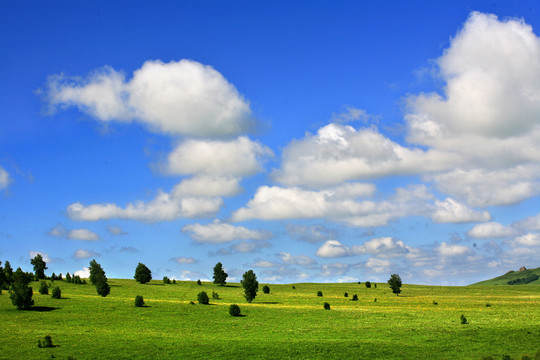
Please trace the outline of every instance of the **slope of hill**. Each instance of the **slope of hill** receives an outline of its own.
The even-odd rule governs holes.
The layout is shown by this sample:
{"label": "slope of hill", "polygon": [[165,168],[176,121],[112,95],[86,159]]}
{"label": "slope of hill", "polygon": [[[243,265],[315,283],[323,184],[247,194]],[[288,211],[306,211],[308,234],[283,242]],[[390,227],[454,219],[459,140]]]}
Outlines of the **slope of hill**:
{"label": "slope of hill", "polygon": [[487,280],[472,284],[470,286],[498,285],[540,285],[540,267],[533,269],[529,269],[522,271],[510,271],[503,275],[489,280]]}

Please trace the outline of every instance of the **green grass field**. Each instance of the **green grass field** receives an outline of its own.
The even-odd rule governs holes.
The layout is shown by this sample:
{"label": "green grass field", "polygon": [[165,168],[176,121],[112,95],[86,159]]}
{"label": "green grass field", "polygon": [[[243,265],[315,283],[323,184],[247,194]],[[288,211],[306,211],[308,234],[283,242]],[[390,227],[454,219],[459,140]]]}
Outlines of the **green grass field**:
{"label": "green grass field", "polygon": [[[261,283],[257,298],[249,305],[243,298],[243,290],[237,283],[223,287],[207,283],[181,282],[169,285],[156,281],[143,285],[131,280],[110,279],[111,293],[106,298],[98,297],[93,285],[78,285],[59,282],[64,300],[38,294],[39,282],[32,283],[36,310],[22,311],[13,306],[6,291],[0,295],[0,359],[66,359],[70,357],[77,359],[258,359],[316,358],[379,359],[479,359],[486,355],[500,360],[504,354],[518,360],[525,354],[532,356],[540,349],[540,286],[487,286],[447,287],[404,285],[400,297],[395,296],[385,283],[368,290],[363,284],[305,284],[283,285],[270,285],[271,294],[263,294]],[[200,291],[207,291],[212,305],[190,305]],[[52,335],[55,348],[38,348],[36,343],[46,335]],[[229,304],[240,304],[243,317],[231,317],[228,312]],[[135,308],[134,301],[136,294],[144,297],[147,307]],[[323,302],[331,303],[331,311],[323,310]],[[469,324],[462,325],[459,318],[463,313]],[[212,291],[217,291],[221,300],[212,299]],[[354,294],[358,295],[359,301],[350,301]],[[323,291],[323,297],[316,297],[317,290]]]}

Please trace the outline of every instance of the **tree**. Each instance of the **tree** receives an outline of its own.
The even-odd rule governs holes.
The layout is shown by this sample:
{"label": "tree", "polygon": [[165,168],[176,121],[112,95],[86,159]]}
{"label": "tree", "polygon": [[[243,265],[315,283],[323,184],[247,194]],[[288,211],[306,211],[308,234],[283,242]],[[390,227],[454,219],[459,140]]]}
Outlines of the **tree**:
{"label": "tree", "polygon": [[228,275],[223,269],[221,262],[219,262],[215,265],[214,270],[214,274],[213,276],[214,280],[214,284],[218,284],[222,285],[222,286],[226,284],[226,280],[228,276]]}
{"label": "tree", "polygon": [[52,289],[52,298],[59,299],[61,298],[61,289],[57,286]]}
{"label": "tree", "polygon": [[97,263],[95,259],[93,259],[90,263],[89,272],[90,274],[89,279],[92,284],[96,286],[97,282],[105,276],[105,273],[100,264]]}
{"label": "tree", "polygon": [[4,267],[4,272],[7,284],[8,285],[10,285],[13,281],[13,270],[9,262],[10,261],[6,261]]}
{"label": "tree", "polygon": [[29,280],[27,274],[23,272],[19,267],[13,275],[13,281],[11,285],[10,294],[10,298],[12,301],[13,305],[17,306],[18,309],[27,309],[31,307],[34,303],[32,299],[33,291],[32,293],[32,288],[28,286]]}
{"label": "tree", "polygon": [[96,289],[97,293],[103,297],[106,297],[110,292],[110,287],[107,282],[107,278],[105,277],[101,279],[96,283]]}
{"label": "tree", "polygon": [[148,283],[152,278],[151,272],[149,268],[144,265],[144,264],[139,262],[136,268],[134,277],[136,281],[142,284]]}
{"label": "tree", "polygon": [[394,294],[395,294],[398,296],[401,291],[400,289],[402,285],[402,282],[400,276],[397,274],[392,274],[389,280],[388,279],[388,283]]}
{"label": "tree", "polygon": [[248,303],[252,303],[250,302],[256,297],[258,289],[258,283],[256,275],[253,271],[254,270],[249,270],[243,274],[243,279],[241,282],[244,289],[245,295],[245,297]]}
{"label": "tree", "polygon": [[367,288],[371,288],[371,284],[370,281],[366,281],[365,283],[365,287]]}
{"label": "tree", "polygon": [[268,294],[270,293],[270,289],[266,284],[263,288],[263,293]]}
{"label": "tree", "polygon": [[229,308],[229,314],[232,316],[237,317],[241,315],[241,311],[240,307],[236,304],[231,304]]}
{"label": "tree", "polygon": [[143,296],[139,295],[138,294],[135,298],[135,307],[143,307],[144,305],[144,301]]}
{"label": "tree", "polygon": [[68,271],[65,277],[67,282],[70,283],[72,282],[72,279],[70,274],[69,273]]}
{"label": "tree", "polygon": [[2,289],[6,289],[8,288],[7,279],[4,270],[5,269],[1,266],[2,262],[0,260],[0,292]]}
{"label": "tree", "polygon": [[171,284],[171,280],[166,276],[164,276],[163,279],[163,283],[166,284]]}
{"label": "tree", "polygon": [[40,284],[39,293],[43,295],[48,295],[49,291],[49,288],[46,282],[42,280]]}
{"label": "tree", "polygon": [[198,300],[199,304],[209,305],[209,298],[206,292],[205,291],[198,293]]}
{"label": "tree", "polygon": [[41,254],[38,253],[32,260],[31,258],[31,263],[33,266],[36,280],[43,279],[45,278],[45,274],[44,271],[49,268],[47,268],[46,263],[43,259]]}

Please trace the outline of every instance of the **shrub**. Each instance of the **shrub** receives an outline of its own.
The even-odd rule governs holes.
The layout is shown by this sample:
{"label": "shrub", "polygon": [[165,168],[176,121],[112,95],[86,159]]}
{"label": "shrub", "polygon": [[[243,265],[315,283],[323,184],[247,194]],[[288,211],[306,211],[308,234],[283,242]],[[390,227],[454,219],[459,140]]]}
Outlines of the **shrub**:
{"label": "shrub", "polygon": [[240,316],[241,312],[241,310],[239,306],[235,304],[231,304],[229,308],[229,314],[232,316],[236,317]]}
{"label": "shrub", "polygon": [[486,306],[487,307],[491,307],[491,304],[490,303],[486,303],[485,307]]}
{"label": "shrub", "polygon": [[164,276],[163,279],[163,283],[166,284],[171,284],[171,280],[166,276]]}
{"label": "shrub", "polygon": [[367,288],[371,288],[371,284],[370,281],[366,281],[365,283],[365,287]]}
{"label": "shrub", "polygon": [[375,283],[373,284],[374,288],[377,288],[377,284]]}
{"label": "shrub", "polygon": [[432,301],[433,305],[438,305],[438,302],[434,300]]}
{"label": "shrub", "polygon": [[323,295],[322,291],[318,290],[320,291],[317,291],[317,296],[322,297]]}
{"label": "shrub", "polygon": [[219,296],[217,292],[213,291],[212,294],[212,298],[216,300],[219,300]]}
{"label": "shrub", "polygon": [[172,281],[172,284],[176,284],[176,280],[174,278]]}
{"label": "shrub", "polygon": [[375,297],[374,302],[377,302],[377,298],[376,299]]}
{"label": "shrub", "polygon": [[53,342],[52,344],[52,339],[50,335],[48,335],[44,337],[43,341],[39,340],[38,341],[38,347],[41,348],[50,348],[54,347]]}
{"label": "shrub", "polygon": [[144,301],[143,296],[139,295],[138,294],[135,298],[135,306],[138,307],[143,307],[144,305]]}
{"label": "shrub", "polygon": [[294,286],[292,286],[292,289],[296,289],[296,287]]}
{"label": "shrub", "polygon": [[57,286],[52,289],[52,298],[59,299],[61,298],[61,289]]}
{"label": "shrub", "polygon": [[346,291],[344,294],[344,297],[348,297],[348,293]]}
{"label": "shrub", "polygon": [[198,280],[197,281],[197,285],[200,285],[201,287],[202,284],[200,279]]}
{"label": "shrub", "polygon": [[355,294],[354,294],[351,300],[352,301],[358,301],[358,296]]}
{"label": "shrub", "polygon": [[41,281],[39,291],[40,294],[44,295],[48,295],[49,293],[49,288],[46,282],[45,281]]}
{"label": "shrub", "polygon": [[103,297],[106,297],[110,292],[110,287],[107,282],[107,280],[106,278],[99,281],[96,284],[96,289],[97,293]]}
{"label": "shrub", "polygon": [[19,309],[27,309],[34,305],[34,301],[32,299],[33,292],[31,287],[28,287],[24,274],[23,275],[21,270],[19,273],[20,267],[14,274],[14,281],[12,284],[10,292],[10,298],[13,304]]}
{"label": "shrub", "polygon": [[461,317],[461,324],[467,324],[467,320],[465,316],[462,314]]}
{"label": "shrub", "polygon": [[323,305],[323,308],[326,310],[330,310],[330,304],[327,302],[326,301]]}
{"label": "shrub", "polygon": [[263,288],[263,293],[268,294],[270,293],[270,289],[266,284]]}
{"label": "shrub", "polygon": [[201,304],[208,305],[209,303],[209,298],[206,292],[205,293],[204,291],[199,293],[197,298],[200,305]]}

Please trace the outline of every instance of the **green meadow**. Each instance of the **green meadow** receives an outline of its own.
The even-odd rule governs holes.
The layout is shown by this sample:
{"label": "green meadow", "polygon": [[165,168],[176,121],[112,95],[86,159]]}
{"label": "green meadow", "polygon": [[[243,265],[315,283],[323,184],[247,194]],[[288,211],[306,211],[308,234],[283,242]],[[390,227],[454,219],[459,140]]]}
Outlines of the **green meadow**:
{"label": "green meadow", "polygon": [[[366,288],[363,283],[270,285],[270,294],[264,294],[260,283],[258,295],[251,304],[245,302],[241,285],[232,283],[224,287],[208,283],[182,282],[166,285],[158,281],[143,285],[131,280],[109,279],[111,294],[104,298],[97,295],[94,286],[55,281],[53,286],[61,286],[63,300],[38,294],[39,282],[32,283],[35,304],[32,310],[18,310],[12,304],[5,289],[0,296],[0,359],[189,359],[319,359],[323,358],[372,359],[480,359],[486,355],[500,360],[506,355],[520,360],[524,354],[533,357],[540,348],[540,286],[485,286],[451,287],[404,285],[400,296],[394,295],[386,284],[377,283],[377,288]],[[55,348],[37,348],[37,342],[50,334]],[[210,305],[198,305],[197,294],[205,290],[210,298]],[[230,304],[239,304],[243,317],[231,317],[228,311]],[[143,295],[147,307],[134,307],[135,295]],[[324,301],[332,305],[330,310],[323,310]],[[213,290],[219,294],[219,301],[212,298]],[[466,316],[467,324],[461,324],[460,315]],[[359,301],[350,301],[355,293]],[[316,295],[320,289],[322,297]]]}

